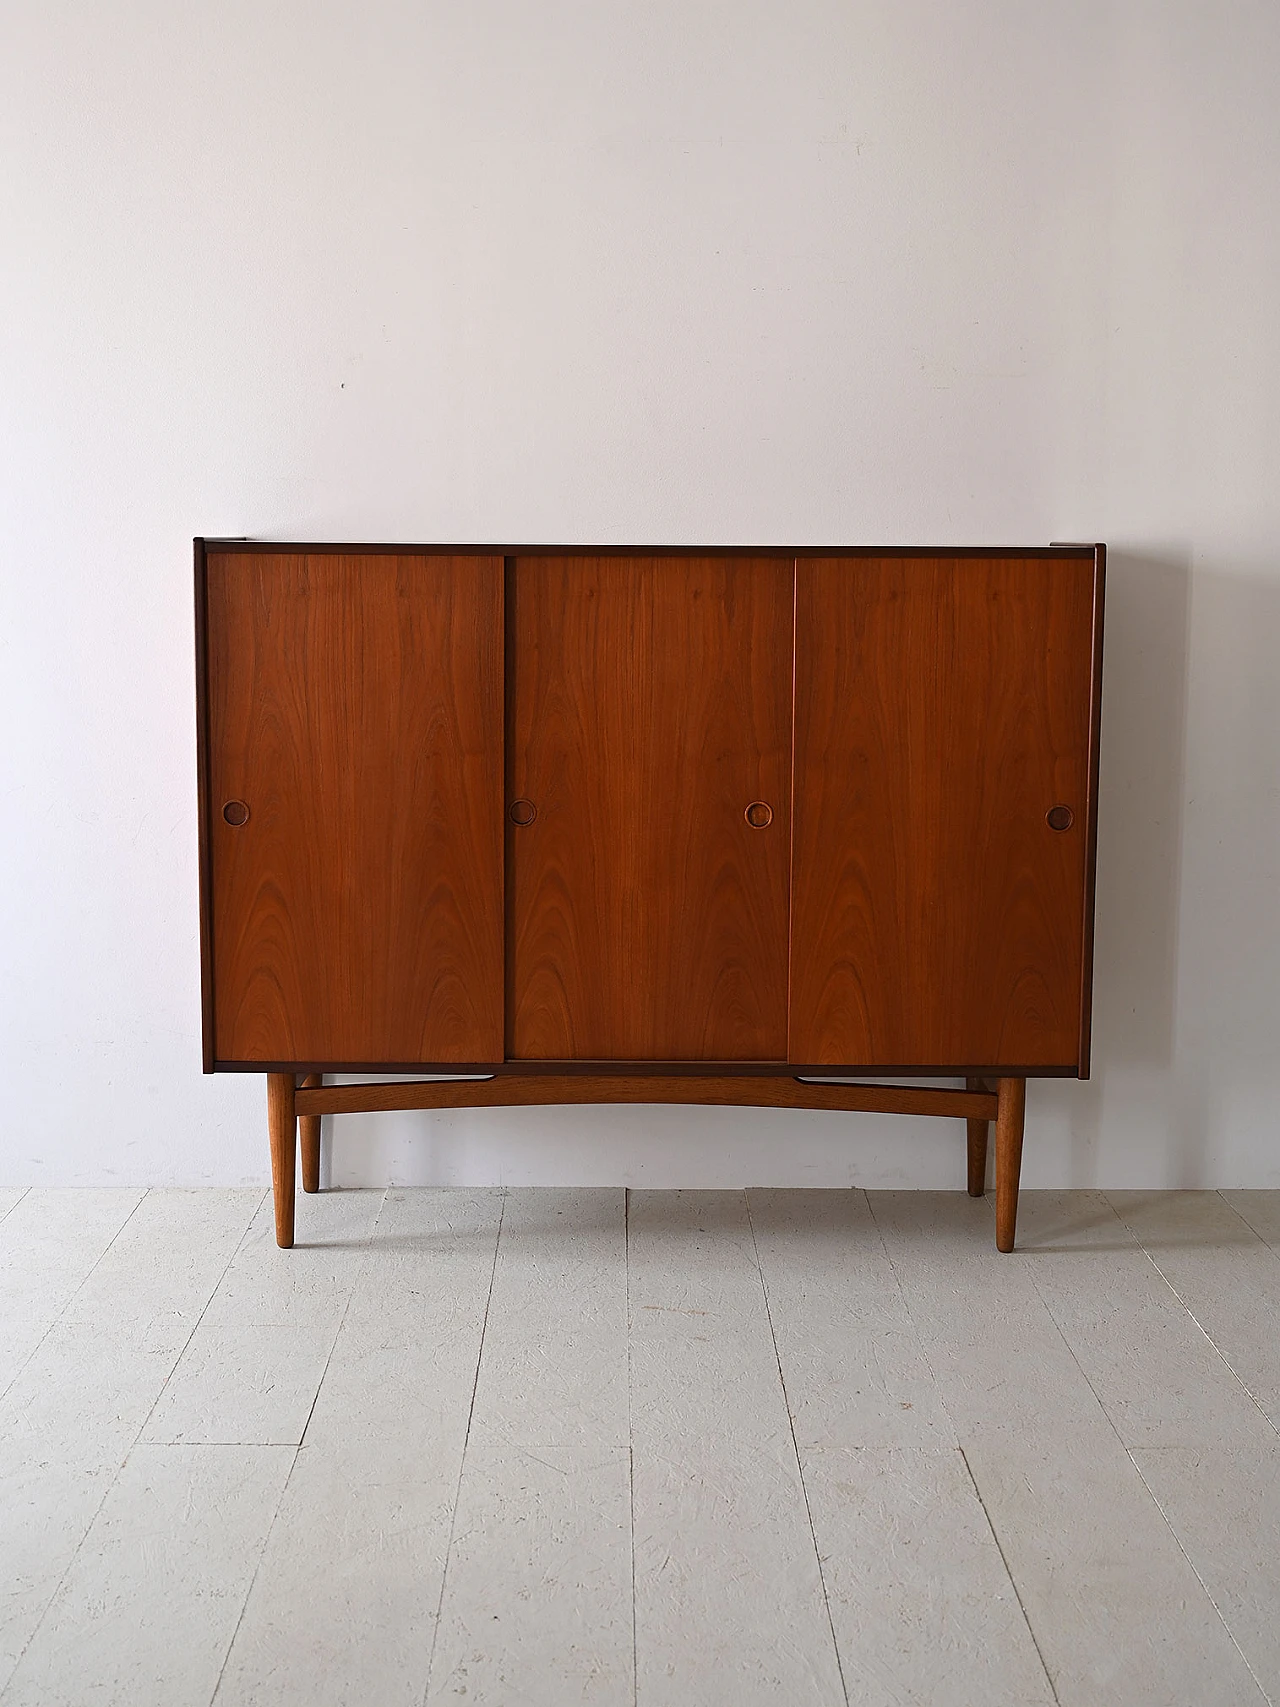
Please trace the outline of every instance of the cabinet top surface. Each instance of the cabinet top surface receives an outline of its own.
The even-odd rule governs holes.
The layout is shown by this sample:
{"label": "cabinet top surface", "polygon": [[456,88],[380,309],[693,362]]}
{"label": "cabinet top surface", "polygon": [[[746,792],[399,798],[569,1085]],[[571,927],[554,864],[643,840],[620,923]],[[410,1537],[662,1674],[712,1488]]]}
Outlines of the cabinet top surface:
{"label": "cabinet top surface", "polygon": [[787,544],[742,545],[690,544],[543,544],[287,541],[238,537],[222,538],[196,536],[195,545],[219,552],[393,554],[436,553],[483,556],[673,556],[866,557],[1010,558],[1065,557],[1091,558],[1104,547],[1100,544],[1075,542],[1037,546],[999,545],[969,546],[844,545],[830,544],[791,545]]}

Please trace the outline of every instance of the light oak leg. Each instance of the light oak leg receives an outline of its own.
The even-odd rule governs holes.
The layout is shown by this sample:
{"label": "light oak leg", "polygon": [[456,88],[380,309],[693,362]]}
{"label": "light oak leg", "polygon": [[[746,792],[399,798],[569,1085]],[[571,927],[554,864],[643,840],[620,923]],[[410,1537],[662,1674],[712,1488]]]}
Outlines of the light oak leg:
{"label": "light oak leg", "polygon": [[[319,1189],[321,1126],[321,1116],[299,1116],[298,1123],[300,1142],[302,1186],[305,1193],[316,1193]],[[302,1078],[302,1088],[314,1088],[323,1085],[323,1074],[311,1074]]]}
{"label": "light oak leg", "polygon": [[[972,1197],[979,1198],[985,1195],[989,1124],[988,1120],[968,1118],[967,1125],[968,1165],[968,1194]],[[980,1078],[971,1077],[966,1080],[966,1090],[980,1092],[986,1089],[985,1081]]]}
{"label": "light oak leg", "polygon": [[267,1075],[267,1099],[277,1245],[282,1248],[292,1248],[294,1241],[295,1177],[297,1141],[297,1124],[295,1104],[295,1079],[292,1073]]}
{"label": "light oak leg", "polygon": [[998,1250],[1007,1253],[1014,1249],[1025,1113],[1025,1078],[1001,1078],[998,1083],[996,1135],[996,1241]]}

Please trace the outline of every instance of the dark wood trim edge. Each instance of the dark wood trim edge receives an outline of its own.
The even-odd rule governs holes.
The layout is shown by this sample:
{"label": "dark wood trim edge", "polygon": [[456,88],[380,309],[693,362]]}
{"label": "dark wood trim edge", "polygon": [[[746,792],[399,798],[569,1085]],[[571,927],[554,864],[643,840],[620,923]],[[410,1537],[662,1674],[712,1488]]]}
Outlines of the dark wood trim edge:
{"label": "dark wood trim edge", "polygon": [[651,556],[716,557],[876,557],[929,556],[941,558],[1060,558],[1064,556],[1093,557],[1094,547],[1088,545],[1020,546],[1015,544],[995,546],[895,545],[871,546],[766,544],[762,545],[614,544],[481,543],[284,541],[235,538],[205,540],[205,546],[218,552],[283,553],[287,554],[332,553],[356,555],[435,553],[456,556]]}
{"label": "dark wood trim edge", "polygon": [[1078,1079],[1088,1079],[1090,1071],[1098,814],[1106,557],[1106,545],[1099,542],[1094,548],[1094,589],[1085,857],[1086,861],[1082,926],[1082,955]]}
{"label": "dark wood trim edge", "polygon": [[207,572],[205,540],[197,536],[193,541],[194,570],[196,729],[200,943],[203,1071],[208,1074],[217,1070],[216,1051],[212,904],[213,894],[209,811],[210,761],[207,637]]}
{"label": "dark wood trim edge", "polygon": [[398,1073],[446,1077],[561,1076],[634,1076],[734,1078],[794,1077],[809,1080],[984,1077],[1075,1078],[1079,1064],[916,1064],[851,1063],[845,1065],[765,1062],[511,1060],[473,1063],[214,1060],[214,1071],[241,1073],[293,1072],[297,1075]]}
{"label": "dark wood trim edge", "polygon": [[513,763],[516,743],[514,730],[516,685],[513,679],[519,657],[515,642],[517,558],[511,554],[503,554],[503,798],[501,804],[503,835],[503,1047],[506,1054],[512,1049],[514,1030],[514,971],[513,948],[515,937],[513,880],[512,875],[512,825],[507,811],[514,798]]}

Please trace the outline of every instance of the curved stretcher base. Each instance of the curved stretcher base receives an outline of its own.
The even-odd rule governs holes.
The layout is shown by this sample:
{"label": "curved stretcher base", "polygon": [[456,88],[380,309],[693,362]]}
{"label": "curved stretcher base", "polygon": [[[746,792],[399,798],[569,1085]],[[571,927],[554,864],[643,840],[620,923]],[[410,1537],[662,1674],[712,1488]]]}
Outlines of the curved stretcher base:
{"label": "curved stretcher base", "polygon": [[958,1117],[967,1121],[969,1194],[984,1196],[989,1122],[996,1120],[996,1243],[1003,1253],[1014,1247],[1025,1107],[1025,1078],[999,1078],[993,1091],[983,1079],[968,1078],[964,1091],[915,1086],[833,1082],[805,1078],[618,1073],[532,1073],[473,1078],[324,1086],[322,1076],[271,1073],[266,1076],[277,1242],[283,1249],[293,1245],[296,1154],[301,1136],[303,1189],[310,1193],[319,1189],[320,1120],[324,1114],[479,1107],[619,1103],[707,1105],[888,1113]]}

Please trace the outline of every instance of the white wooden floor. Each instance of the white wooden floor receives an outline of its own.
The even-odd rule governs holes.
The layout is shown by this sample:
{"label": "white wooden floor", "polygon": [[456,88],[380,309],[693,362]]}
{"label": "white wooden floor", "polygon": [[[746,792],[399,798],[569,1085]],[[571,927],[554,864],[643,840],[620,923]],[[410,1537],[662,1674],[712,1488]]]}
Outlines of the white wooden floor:
{"label": "white wooden floor", "polygon": [[511,1191],[346,1192],[299,1200],[299,1248],[278,1253],[260,1191],[0,1192],[0,1702],[3,1707],[471,1703],[669,1707],[802,1707],[841,1703],[1215,1707],[1280,1698],[1280,1193],[1024,1194],[1016,1255],[994,1253],[990,1205],[955,1193]]}

